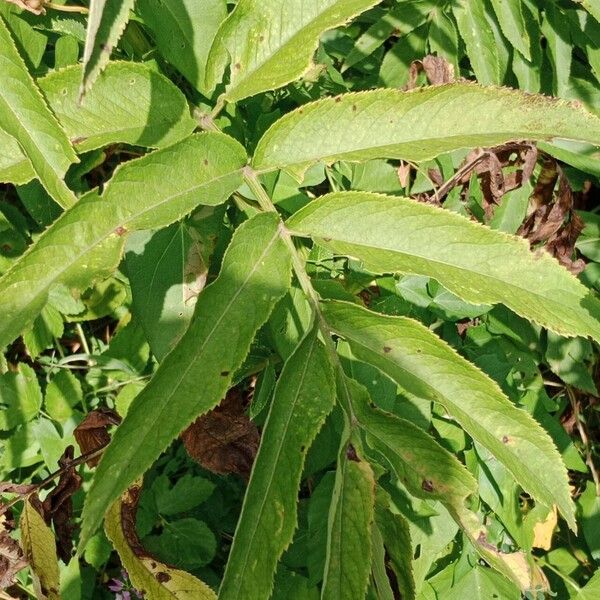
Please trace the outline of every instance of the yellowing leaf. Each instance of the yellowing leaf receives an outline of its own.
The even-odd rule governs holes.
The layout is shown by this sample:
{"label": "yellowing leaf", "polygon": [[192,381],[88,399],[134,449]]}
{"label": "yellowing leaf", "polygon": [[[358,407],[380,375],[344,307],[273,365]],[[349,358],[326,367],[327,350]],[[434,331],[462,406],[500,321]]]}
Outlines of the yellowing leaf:
{"label": "yellowing leaf", "polygon": [[137,537],[134,524],[135,520],[135,514],[140,488],[136,485],[131,488],[118,500],[111,506],[106,515],[105,526],[106,533],[117,551],[131,581],[138,590],[143,590],[144,597],[150,600],[216,600],[217,596],[213,590],[200,580],[188,573],[163,564],[144,551]]}
{"label": "yellowing leaf", "polygon": [[60,600],[60,578],[55,538],[51,529],[47,526],[42,517],[33,506],[30,501],[25,501],[20,521],[21,537],[24,553],[31,567],[34,586],[38,598],[50,600]]}
{"label": "yellowing leaf", "polygon": [[536,523],[533,529],[533,534],[534,536],[532,546],[536,548],[540,548],[546,550],[550,550],[552,546],[552,537],[557,524],[558,516],[556,504],[554,505],[544,520]]}

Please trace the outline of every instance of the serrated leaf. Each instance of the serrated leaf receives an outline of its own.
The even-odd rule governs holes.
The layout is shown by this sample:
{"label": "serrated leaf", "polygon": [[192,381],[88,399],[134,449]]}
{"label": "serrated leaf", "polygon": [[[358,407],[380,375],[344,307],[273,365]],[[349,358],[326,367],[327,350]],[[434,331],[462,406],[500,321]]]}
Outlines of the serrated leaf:
{"label": "serrated leaf", "polygon": [[49,600],[60,600],[60,578],[55,538],[51,529],[47,526],[42,517],[28,500],[26,500],[21,515],[20,521],[21,539],[25,556],[31,566],[33,583],[37,598],[43,598]]}
{"label": "serrated leaf", "polygon": [[[390,89],[383,89],[347,94],[306,104],[276,121],[259,140],[253,161],[254,168],[262,170],[292,168],[300,171],[319,161],[332,162],[338,160],[363,161],[375,158],[392,158],[419,161],[428,160],[446,152],[462,148],[497,145],[514,139],[545,140],[564,138],[600,145],[600,118],[566,101],[527,94],[506,88],[486,88],[470,83],[458,83],[417,89],[407,92]],[[470,119],[463,118],[466,114],[478,116]]]}
{"label": "serrated leaf", "polygon": [[101,72],[106,66],[110,58],[111,53],[116,46],[124,30],[134,5],[134,0],[91,0],[87,28],[83,60],[83,71],[79,96],[81,101],[86,93],[90,89]]}
{"label": "serrated leaf", "polygon": [[[570,494],[566,469],[550,437],[528,413],[515,407],[504,395],[495,383],[421,324],[408,318],[384,316],[349,303],[327,302],[322,305],[325,318],[334,331],[348,340],[356,357],[377,367],[399,384],[409,394],[437,402],[460,424],[471,437],[489,450],[512,474],[520,485],[536,500],[547,506],[556,504],[571,528],[576,529],[574,510]],[[422,489],[431,487],[424,483]]]}
{"label": "serrated leaf", "polygon": [[242,182],[241,170],[246,162],[245,150],[234,140],[221,133],[206,133],[192,136],[174,145],[122,165],[115,173],[100,198],[95,191],[81,199],[77,205],[62,215],[12,267],[0,280],[0,312],[4,317],[0,325],[0,348],[10,343],[37,315],[44,305],[51,290],[57,284],[81,290],[112,273],[120,259],[127,231],[163,227],[181,218],[199,204],[214,205],[224,202]]}
{"label": "serrated leaf", "polygon": [[[78,152],[85,152],[111,144],[122,143],[157,148],[168,146],[188,136],[197,125],[190,115],[185,97],[167,78],[139,63],[111,62],[92,90],[87,94],[85,103],[81,106],[78,101],[78,88],[80,83],[82,67],[78,65],[56,71],[38,80],[38,84],[52,110]],[[14,139],[0,129],[0,181],[23,184],[35,176],[33,169]]]}
{"label": "serrated leaf", "polygon": [[397,580],[398,586],[403,598],[407,600],[415,600],[415,584],[412,567],[412,545],[408,521],[402,515],[389,512],[387,502],[383,502],[383,494],[378,494],[375,509],[375,522],[382,536],[389,560],[390,566],[393,570]]}
{"label": "serrated leaf", "polygon": [[136,4],[136,10],[143,18],[146,25],[153,30],[158,50],[169,62],[177,68],[196,89],[203,93],[207,92],[205,85],[205,67],[211,46],[219,26],[227,15],[227,5],[225,0],[139,0]]}
{"label": "serrated leaf", "polygon": [[453,293],[469,302],[481,304],[503,303],[518,314],[565,336],[590,336],[600,341],[600,302],[597,297],[549,255],[542,250],[532,253],[524,239],[489,229],[455,213],[408,199],[361,192],[340,192],[326,195],[314,201],[296,213],[286,224],[296,234],[309,235],[335,253],[353,257],[363,261],[365,268],[376,273],[404,272],[432,277]]}
{"label": "serrated leaf", "polygon": [[522,0],[490,0],[503,34],[516,50],[521,53],[527,61],[531,61],[530,42],[529,36],[522,9]]}
{"label": "serrated leaf", "polygon": [[164,359],[150,382],[133,402],[123,422],[118,428],[99,465],[84,507],[81,540],[82,547],[100,523],[107,505],[111,503],[138,477],[144,472],[177,435],[197,417],[209,411],[223,398],[235,372],[242,363],[257,331],[267,319],[275,303],[284,295],[290,284],[290,257],[280,236],[280,223],[274,214],[260,214],[238,228],[225,255],[219,277],[201,293],[196,306],[196,315],[180,342]]}
{"label": "serrated leaf", "polygon": [[364,597],[369,577],[371,558],[371,528],[374,517],[375,485],[373,470],[367,462],[351,460],[346,456],[345,444],[336,469],[336,478],[329,515],[327,549],[327,553],[321,597],[322,600],[353,600]]}
{"label": "serrated leaf", "polygon": [[131,581],[137,589],[143,590],[145,596],[154,600],[216,600],[217,596],[209,587],[200,580],[188,573],[163,564],[148,554],[140,553],[138,547],[134,550],[128,541],[136,532],[127,531],[127,527],[131,527],[131,523],[126,523],[122,518],[122,512],[123,502],[130,502],[130,495],[128,491],[123,498],[113,503],[106,515],[105,526],[106,533],[117,551]]}
{"label": "serrated leaf", "polygon": [[319,38],[325,31],[344,24],[358,14],[377,4],[379,0],[268,0],[240,0],[233,11],[220,27],[210,52],[206,69],[206,88],[212,91],[223,76],[226,66],[230,63],[230,80],[225,93],[225,98],[232,102],[266,91],[276,89],[301,77],[311,67],[311,59],[317,47]]}
{"label": "serrated leaf", "polygon": [[333,374],[325,348],[317,336],[318,329],[313,326],[286,363],[279,379],[250,480],[218,598],[224,600],[252,598],[258,600],[270,598],[277,561],[290,542],[297,524],[297,498],[304,461],[307,452],[335,401]]}
{"label": "serrated leaf", "polygon": [[54,116],[50,111],[17,50],[4,20],[0,15],[0,115],[1,129],[14,139],[27,157],[35,174],[53,198],[62,206],[66,208],[75,204],[77,200],[73,192],[68,188],[63,179],[69,166],[78,159],[67,137]]}
{"label": "serrated leaf", "polygon": [[483,0],[458,0],[452,8],[460,34],[465,44],[471,66],[478,81],[484,85],[501,84],[500,66],[494,34],[490,23],[486,15],[486,8]]}

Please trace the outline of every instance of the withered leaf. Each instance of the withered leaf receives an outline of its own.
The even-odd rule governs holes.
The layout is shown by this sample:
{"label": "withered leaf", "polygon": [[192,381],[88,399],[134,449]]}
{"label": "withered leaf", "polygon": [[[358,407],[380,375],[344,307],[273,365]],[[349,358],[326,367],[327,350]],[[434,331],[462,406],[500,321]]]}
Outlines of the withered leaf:
{"label": "withered leaf", "polygon": [[248,479],[258,448],[260,440],[258,429],[245,413],[245,402],[242,394],[237,388],[233,388],[227,394],[224,400],[215,409],[199,418],[181,434],[187,453],[203,467],[217,474],[227,474],[236,473],[244,478]]}
{"label": "withered leaf", "polygon": [[439,85],[455,82],[454,66],[442,57],[431,55],[427,55],[421,60],[416,60],[412,62],[409,68],[408,82],[404,88],[409,90],[415,88],[418,74],[423,71],[431,85]]}
{"label": "withered leaf", "polygon": [[9,523],[4,515],[0,517],[0,589],[4,589],[15,583],[16,574],[22,569],[28,565],[28,563],[20,546],[17,541],[11,538],[9,534]]}
{"label": "withered leaf", "polygon": [[[107,408],[99,408],[88,413],[84,419],[74,430],[74,436],[80,448],[82,454],[90,453],[105,447],[110,441],[110,435],[107,428],[112,425],[118,425],[122,419],[114,410]],[[87,461],[88,467],[93,467],[98,464],[100,457],[96,456]]]}
{"label": "withered leaf", "polygon": [[36,15],[41,15],[46,13],[44,6],[45,3],[44,0],[6,0],[10,3],[14,4],[20,8],[28,11]]}
{"label": "withered leaf", "polygon": [[64,469],[55,488],[50,492],[42,504],[43,514],[47,524],[53,523],[57,539],[57,548],[58,556],[67,564],[72,556],[74,525],[72,521],[73,511],[72,496],[81,488],[82,478],[76,471],[76,467],[68,467],[73,460],[74,452],[73,446],[68,446],[59,461],[59,466]]}

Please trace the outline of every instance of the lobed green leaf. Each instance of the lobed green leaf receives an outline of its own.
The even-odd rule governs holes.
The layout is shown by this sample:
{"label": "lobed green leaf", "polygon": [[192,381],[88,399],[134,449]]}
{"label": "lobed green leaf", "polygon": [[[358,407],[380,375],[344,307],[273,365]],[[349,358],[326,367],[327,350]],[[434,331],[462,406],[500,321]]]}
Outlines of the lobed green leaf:
{"label": "lobed green leaf", "polygon": [[222,78],[227,64],[230,64],[230,80],[225,93],[225,98],[232,102],[285,85],[301,77],[311,67],[311,59],[317,47],[319,38],[325,31],[343,24],[382,0],[240,0],[233,11],[220,27],[210,52],[206,69],[206,88],[212,91]]}
{"label": "lobed green leaf", "polygon": [[240,367],[259,328],[265,323],[275,304],[289,288],[291,276],[290,256],[280,236],[280,221],[276,215],[263,213],[246,222],[238,228],[225,255],[219,277],[199,295],[196,307],[195,317],[179,343],[163,360],[151,381],[135,399],[105,452],[98,467],[84,507],[80,548],[83,548],[100,523],[106,510],[132,482],[146,471],[160,454],[196,417],[209,411],[224,397],[236,370]]}
{"label": "lobed green leaf", "polygon": [[[77,200],[74,194],[62,180],[69,166],[78,159],[66,135],[44,101],[43,97],[29,73],[26,66],[13,41],[4,19],[0,15],[0,122],[2,131],[14,138],[10,152],[20,148],[30,161],[32,170],[53,198],[64,208],[72,206]],[[0,140],[6,136],[0,135]]]}
{"label": "lobed green leaf", "polygon": [[[572,529],[576,529],[573,503],[571,499],[566,468],[550,437],[528,413],[514,406],[495,383],[421,324],[409,318],[384,316],[350,303],[331,301],[323,304],[323,313],[332,330],[347,339],[356,357],[377,367],[399,384],[409,394],[434,401],[442,405],[450,417],[458,422],[472,438],[487,448],[511,473],[527,493],[546,506],[556,505]],[[422,484],[422,490],[432,488],[427,484]],[[372,416],[364,427],[368,427]]]}
{"label": "lobed green leaf", "polygon": [[568,139],[600,145],[600,118],[569,102],[497,87],[485,88],[473,83],[459,83],[417,89],[407,92],[391,89],[382,89],[346,94],[309,103],[287,114],[272,125],[259,141],[253,161],[254,168],[261,170],[292,168],[300,171],[319,161],[332,162],[338,160],[363,161],[375,158],[392,158],[418,161],[427,160],[456,149],[483,146],[492,146],[516,139],[541,140]]}
{"label": "lobed green leaf", "polygon": [[0,312],[3,316],[0,326],[0,347],[7,345],[29,325],[43,307],[52,288],[58,284],[74,290],[83,290],[94,282],[109,275],[116,267],[120,259],[126,234],[131,230],[164,227],[184,216],[199,204],[215,205],[224,202],[242,182],[241,171],[246,161],[245,151],[235,140],[221,133],[206,133],[192,136],[175,145],[127,163],[118,169],[101,197],[95,192],[88,194],[71,209],[64,213],[0,279]]}
{"label": "lobed green leaf", "polygon": [[297,498],[305,456],[335,402],[333,373],[325,348],[317,336],[318,330],[314,325],[286,363],[278,381],[245,498],[218,598],[223,600],[252,598],[258,600],[270,598],[277,561],[292,539],[297,523]]}
{"label": "lobed green leaf", "polygon": [[431,276],[456,295],[472,303],[487,304],[503,303],[518,314],[565,336],[590,336],[600,341],[600,300],[553,258],[542,250],[531,252],[526,241],[522,238],[492,230],[455,213],[408,199],[361,192],[341,192],[326,195],[312,202],[288,220],[287,226],[296,233],[313,237],[322,245],[336,253],[354,257],[362,261],[368,270],[378,273],[402,272]]}

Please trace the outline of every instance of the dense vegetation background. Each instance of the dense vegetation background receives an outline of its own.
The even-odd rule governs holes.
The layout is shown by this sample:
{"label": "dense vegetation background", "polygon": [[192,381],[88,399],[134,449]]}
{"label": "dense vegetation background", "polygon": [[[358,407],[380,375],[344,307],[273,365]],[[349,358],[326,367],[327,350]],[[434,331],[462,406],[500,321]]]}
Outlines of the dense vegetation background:
{"label": "dense vegetation background", "polygon": [[[0,479],[4,502],[0,538],[1,597],[95,598],[213,598],[223,581],[220,598],[295,600],[324,599],[600,598],[600,528],[598,311],[582,317],[576,294],[600,291],[600,1],[497,0],[278,1],[142,0],[65,6],[32,0],[0,0],[0,275]],[[259,444],[272,478],[256,467],[244,507],[259,536],[240,525],[238,548],[250,548],[260,564],[255,571],[230,550]],[[291,288],[289,256],[266,236],[280,226],[266,213],[275,207],[297,237]],[[298,431],[276,428],[286,417],[276,411],[295,390],[307,409],[288,416]],[[229,323],[205,357],[197,347],[211,337],[197,323]],[[575,101],[571,104],[467,85],[467,80]],[[482,256],[490,263],[490,278],[509,277],[495,288],[469,272]],[[124,417],[122,433],[89,492],[101,453]],[[411,198],[412,204],[379,204],[370,196],[343,196],[349,190]],[[388,343],[377,357],[358,334],[369,326]],[[430,265],[410,244],[437,247],[445,268]],[[528,240],[532,253],[508,236],[487,237],[473,222]],[[344,95],[376,88],[407,91],[377,97]],[[177,388],[188,356],[197,379]],[[329,192],[341,193],[320,211],[310,201]],[[290,111],[325,97],[337,98],[282,119]],[[241,296],[244,302],[233,316],[220,308]],[[247,298],[239,281],[259,270]],[[362,309],[417,321],[378,320]],[[505,449],[497,454],[486,436],[497,434]],[[370,122],[352,116],[382,106]],[[211,394],[214,404],[196,408],[196,399]],[[310,384],[294,383],[300,372],[310,372]],[[327,372],[330,350],[340,363]],[[402,360],[423,351],[409,369]],[[109,507],[104,530],[95,522]],[[320,320],[319,298],[330,300]],[[502,431],[530,432],[517,440]],[[103,481],[118,480],[111,496]],[[90,522],[81,529],[84,501]]]}

